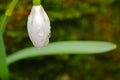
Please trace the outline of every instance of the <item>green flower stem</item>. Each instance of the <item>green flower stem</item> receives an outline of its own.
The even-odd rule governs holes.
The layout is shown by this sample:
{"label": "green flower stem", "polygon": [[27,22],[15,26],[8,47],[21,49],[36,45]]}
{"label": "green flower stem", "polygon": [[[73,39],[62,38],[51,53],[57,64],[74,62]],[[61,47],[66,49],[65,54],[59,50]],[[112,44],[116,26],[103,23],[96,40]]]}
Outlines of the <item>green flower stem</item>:
{"label": "green flower stem", "polygon": [[3,20],[0,26],[0,34],[4,35],[3,34],[5,29],[9,19],[9,18],[10,17],[5,15]]}
{"label": "green flower stem", "polygon": [[5,16],[1,25],[0,30],[0,78],[3,80],[8,80],[9,79],[9,75],[8,66],[6,62],[6,52],[4,43],[3,38],[3,32],[5,28],[5,26],[6,26],[9,19],[9,17],[7,16]]}
{"label": "green flower stem", "polygon": [[9,80],[9,76],[8,65],[6,63],[6,56],[5,52],[6,54],[4,45],[2,35],[0,33],[0,52],[1,50],[0,57],[0,78],[3,80]]}
{"label": "green flower stem", "polygon": [[11,16],[13,11],[15,7],[18,2],[18,0],[13,0],[9,6],[5,14],[7,16]]}
{"label": "green flower stem", "polygon": [[40,5],[41,4],[41,0],[33,0],[33,5],[36,6]]}
{"label": "green flower stem", "polygon": [[9,71],[6,59],[6,52],[3,38],[3,34],[5,30],[7,24],[9,20],[9,18],[11,15],[13,11],[13,10],[15,7],[18,1],[19,0],[13,0],[8,8],[5,13],[5,15],[2,22],[0,26],[0,76],[1,80],[9,80]]}

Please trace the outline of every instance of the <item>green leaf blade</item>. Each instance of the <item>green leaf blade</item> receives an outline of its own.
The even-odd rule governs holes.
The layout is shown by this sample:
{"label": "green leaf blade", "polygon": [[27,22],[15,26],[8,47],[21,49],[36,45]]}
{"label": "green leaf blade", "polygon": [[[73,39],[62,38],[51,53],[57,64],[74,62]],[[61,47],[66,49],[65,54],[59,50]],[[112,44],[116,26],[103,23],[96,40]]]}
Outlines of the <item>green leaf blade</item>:
{"label": "green leaf blade", "polygon": [[107,52],[112,50],[116,48],[116,45],[112,43],[108,42],[100,41],[102,42],[96,41],[65,41],[61,42],[57,42],[51,43],[47,46],[40,48],[36,48],[32,47],[25,49],[19,51],[14,53],[11,55],[7,57],[7,63],[10,64],[19,60],[27,58],[40,56],[51,55],[58,55],[73,54],[94,54]]}

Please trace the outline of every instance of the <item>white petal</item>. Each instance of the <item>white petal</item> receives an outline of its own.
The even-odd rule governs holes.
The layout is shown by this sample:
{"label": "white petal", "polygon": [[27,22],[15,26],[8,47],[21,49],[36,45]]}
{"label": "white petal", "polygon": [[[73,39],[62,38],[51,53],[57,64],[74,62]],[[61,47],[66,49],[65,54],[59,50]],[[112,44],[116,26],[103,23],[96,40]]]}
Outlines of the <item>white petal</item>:
{"label": "white petal", "polygon": [[33,6],[29,16],[28,19],[27,27],[29,36],[32,42],[35,47],[42,47],[48,44],[49,42],[50,27],[50,23],[49,19],[42,6],[41,5],[39,6]]}

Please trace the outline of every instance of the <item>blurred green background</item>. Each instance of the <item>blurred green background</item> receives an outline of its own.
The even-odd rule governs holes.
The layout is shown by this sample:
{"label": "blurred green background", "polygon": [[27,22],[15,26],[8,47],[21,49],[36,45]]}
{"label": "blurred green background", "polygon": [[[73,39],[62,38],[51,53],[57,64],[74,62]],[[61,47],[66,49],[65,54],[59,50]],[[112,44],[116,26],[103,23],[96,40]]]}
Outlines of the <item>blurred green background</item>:
{"label": "blurred green background", "polygon": [[[105,41],[109,41],[117,44],[118,48],[114,51],[102,54],[92,55],[78,55],[50,56],[46,56],[29,59],[23,60],[18,62],[11,65],[10,66],[10,70],[11,74],[10,75],[12,80],[119,80],[120,78],[120,52],[119,48],[120,42],[120,10],[120,0],[42,0],[42,4],[49,17],[51,21],[51,35],[50,42],[64,41],[73,40],[90,40]],[[7,52],[7,56],[8,55],[16,51],[23,49],[27,47],[32,46],[32,44],[28,36],[27,29],[26,30],[27,22],[27,18],[30,12],[32,5],[32,0],[19,0],[19,2],[16,8],[15,9],[13,14],[8,24],[5,32],[4,37]],[[11,0],[0,0],[0,23],[2,20],[3,15],[9,4]]]}

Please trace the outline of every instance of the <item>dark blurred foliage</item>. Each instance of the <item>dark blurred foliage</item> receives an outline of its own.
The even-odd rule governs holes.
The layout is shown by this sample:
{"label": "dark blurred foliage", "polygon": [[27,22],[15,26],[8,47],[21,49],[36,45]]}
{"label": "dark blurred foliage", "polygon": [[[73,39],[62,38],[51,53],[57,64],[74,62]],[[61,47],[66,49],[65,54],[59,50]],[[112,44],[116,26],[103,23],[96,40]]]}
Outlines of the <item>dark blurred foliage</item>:
{"label": "dark blurred foliage", "polygon": [[[120,52],[119,48],[120,42],[120,10],[120,0],[42,0],[42,4],[48,15],[51,21],[51,28],[52,32],[50,42],[69,40],[91,40],[108,41],[116,43],[118,45],[118,49],[114,50],[114,51],[102,54],[92,55],[75,55],[53,56],[49,56],[39,57],[31,59],[23,60],[13,64],[10,66],[11,76],[12,80],[119,80],[120,78]],[[11,17],[6,29],[4,36],[4,38],[8,55],[14,52],[30,46],[32,46],[32,44],[30,41],[28,36],[26,27],[27,23],[27,18],[29,14],[30,10],[32,6],[32,0],[19,0],[19,2],[13,13],[12,17]],[[7,6],[11,0],[1,0],[0,3],[0,20],[2,20],[2,16],[4,13]]]}

